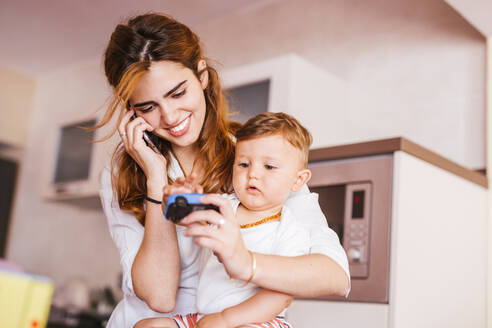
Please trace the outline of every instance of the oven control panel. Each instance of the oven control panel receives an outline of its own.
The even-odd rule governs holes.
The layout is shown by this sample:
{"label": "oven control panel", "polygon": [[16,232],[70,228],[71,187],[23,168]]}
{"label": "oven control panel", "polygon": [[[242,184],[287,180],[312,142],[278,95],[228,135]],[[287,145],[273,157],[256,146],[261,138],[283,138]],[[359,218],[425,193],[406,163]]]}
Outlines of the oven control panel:
{"label": "oven control panel", "polygon": [[348,257],[351,275],[352,277],[365,278],[368,276],[369,248],[371,201],[371,183],[355,183],[353,184],[347,184],[345,193],[344,228],[343,244]]}

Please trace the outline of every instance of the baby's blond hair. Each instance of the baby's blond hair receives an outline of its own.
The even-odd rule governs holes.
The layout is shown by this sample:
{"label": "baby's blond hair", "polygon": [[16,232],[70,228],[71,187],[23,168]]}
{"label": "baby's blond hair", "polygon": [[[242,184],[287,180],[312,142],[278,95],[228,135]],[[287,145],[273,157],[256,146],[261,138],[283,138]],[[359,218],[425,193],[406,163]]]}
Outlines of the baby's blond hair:
{"label": "baby's blond hair", "polygon": [[301,164],[303,168],[307,167],[309,152],[309,148],[312,143],[312,134],[304,127],[292,116],[282,112],[272,113],[274,112],[264,112],[248,120],[236,133],[237,142],[243,141],[265,136],[276,135],[280,135],[292,145],[299,150],[302,155]]}

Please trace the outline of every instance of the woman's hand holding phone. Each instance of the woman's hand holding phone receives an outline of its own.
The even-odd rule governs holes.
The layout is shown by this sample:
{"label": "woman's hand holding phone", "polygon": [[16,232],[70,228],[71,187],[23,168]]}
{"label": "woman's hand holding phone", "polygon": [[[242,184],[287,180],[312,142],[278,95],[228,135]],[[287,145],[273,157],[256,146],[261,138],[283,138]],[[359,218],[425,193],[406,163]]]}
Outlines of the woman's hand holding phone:
{"label": "woman's hand holding phone", "polygon": [[151,149],[146,143],[143,136],[145,131],[152,131],[153,127],[146,122],[142,117],[135,117],[135,110],[128,110],[123,117],[118,128],[123,143],[126,151],[137,163],[144,172],[147,178],[147,188],[149,192],[149,197],[156,197],[156,199],[161,199],[163,186],[167,185],[167,179],[166,160],[164,156]]}

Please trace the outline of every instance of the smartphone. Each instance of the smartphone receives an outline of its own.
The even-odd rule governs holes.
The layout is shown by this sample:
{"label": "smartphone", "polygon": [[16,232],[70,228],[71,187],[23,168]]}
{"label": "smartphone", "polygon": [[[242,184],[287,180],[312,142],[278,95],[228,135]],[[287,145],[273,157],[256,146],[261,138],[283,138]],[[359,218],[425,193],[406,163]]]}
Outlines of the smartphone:
{"label": "smartphone", "polygon": [[[143,138],[146,144],[155,152],[160,155],[162,155],[162,154],[156,146],[151,140],[149,134],[149,132],[145,131],[143,131]],[[132,117],[132,120],[138,117],[136,115],[135,113]]]}

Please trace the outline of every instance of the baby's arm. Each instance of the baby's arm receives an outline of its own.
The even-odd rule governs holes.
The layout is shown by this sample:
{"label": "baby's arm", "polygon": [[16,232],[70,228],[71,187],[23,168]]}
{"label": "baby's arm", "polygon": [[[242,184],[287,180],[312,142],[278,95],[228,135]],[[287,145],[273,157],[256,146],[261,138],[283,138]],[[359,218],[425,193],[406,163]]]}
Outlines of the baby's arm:
{"label": "baby's arm", "polygon": [[209,328],[224,327],[231,328],[253,323],[260,323],[272,320],[287,307],[289,306],[293,298],[291,295],[289,295],[274,291],[265,289],[260,289],[255,295],[243,302],[237,305],[225,309],[220,313],[216,313],[204,316],[194,328]]}
{"label": "baby's arm", "polygon": [[175,321],[173,319],[165,317],[159,317],[157,318],[150,318],[141,320],[134,325],[133,328],[179,328]]}
{"label": "baby's arm", "polygon": [[260,323],[269,321],[273,319],[287,307],[292,303],[293,296],[286,294],[266,289],[261,289],[253,296],[247,300],[235,306],[225,309],[222,313],[226,320],[226,321],[231,323],[231,327],[234,327],[250,323]]}

